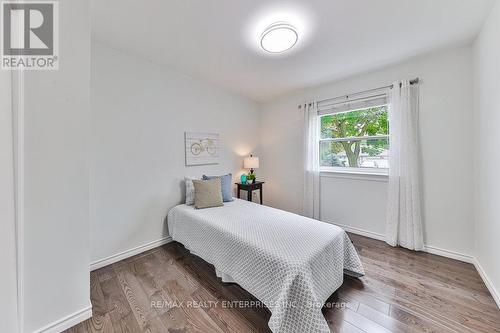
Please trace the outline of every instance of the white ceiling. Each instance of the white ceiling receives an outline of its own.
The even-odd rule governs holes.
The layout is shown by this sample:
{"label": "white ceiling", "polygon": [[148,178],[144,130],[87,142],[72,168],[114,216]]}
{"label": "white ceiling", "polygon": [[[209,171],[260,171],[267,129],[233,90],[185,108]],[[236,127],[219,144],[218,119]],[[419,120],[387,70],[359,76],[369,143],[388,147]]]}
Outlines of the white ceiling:
{"label": "white ceiling", "polygon": [[[93,38],[112,47],[160,64],[167,65],[191,76],[205,80],[257,101],[265,101],[290,91],[336,79],[378,67],[438,48],[471,40],[477,35],[495,0],[325,0],[291,1],[233,0],[92,0],[92,22]],[[299,42],[291,51],[282,55],[269,55],[258,48],[258,36],[267,26],[276,21],[288,21],[299,29]]]}

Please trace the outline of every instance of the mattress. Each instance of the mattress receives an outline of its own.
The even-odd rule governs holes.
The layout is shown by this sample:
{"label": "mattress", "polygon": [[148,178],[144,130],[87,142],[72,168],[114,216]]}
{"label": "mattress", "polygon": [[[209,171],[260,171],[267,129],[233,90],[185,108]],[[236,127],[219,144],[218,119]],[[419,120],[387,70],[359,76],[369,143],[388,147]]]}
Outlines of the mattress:
{"label": "mattress", "polygon": [[277,209],[242,200],[236,199],[231,202],[224,203],[224,206],[198,210],[192,206],[180,205],[171,209],[167,216],[169,232],[173,239],[181,243],[194,254],[215,266],[217,275],[227,282],[235,282],[248,291],[269,308],[272,314],[269,323],[270,329],[275,333],[330,332],[328,325],[321,311],[323,305],[333,292],[342,285],[344,273],[358,277],[364,275],[363,267],[354,247],[345,231],[336,226]]}

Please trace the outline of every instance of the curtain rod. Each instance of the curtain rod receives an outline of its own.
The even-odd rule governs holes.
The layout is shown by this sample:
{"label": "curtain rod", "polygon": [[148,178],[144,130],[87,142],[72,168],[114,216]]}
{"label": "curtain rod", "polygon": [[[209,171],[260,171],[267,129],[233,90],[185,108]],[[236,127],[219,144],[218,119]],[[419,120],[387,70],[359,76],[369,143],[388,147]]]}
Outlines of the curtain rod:
{"label": "curtain rod", "polygon": [[[365,91],[339,96],[333,98],[329,98],[317,101],[317,103],[321,103],[327,101],[342,98],[348,99],[349,97],[350,96],[369,93],[369,92],[386,89],[391,89],[395,86],[392,84],[390,85],[381,87],[367,90]],[[411,85],[420,83],[419,82],[419,78],[418,77],[410,81]],[[298,107],[299,109],[303,107],[301,103]],[[310,103],[309,103],[310,106],[312,104]],[[400,82],[400,86],[401,88],[401,84]],[[308,104],[307,103],[304,103],[304,104]]]}

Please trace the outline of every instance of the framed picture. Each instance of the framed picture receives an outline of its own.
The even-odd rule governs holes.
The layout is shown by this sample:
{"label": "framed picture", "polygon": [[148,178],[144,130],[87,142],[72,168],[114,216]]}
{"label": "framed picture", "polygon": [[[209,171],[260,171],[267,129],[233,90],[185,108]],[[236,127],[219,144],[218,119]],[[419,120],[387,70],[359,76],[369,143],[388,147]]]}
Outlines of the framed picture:
{"label": "framed picture", "polygon": [[219,163],[219,159],[220,141],[218,133],[185,132],[185,152],[186,166],[198,165],[217,164]]}

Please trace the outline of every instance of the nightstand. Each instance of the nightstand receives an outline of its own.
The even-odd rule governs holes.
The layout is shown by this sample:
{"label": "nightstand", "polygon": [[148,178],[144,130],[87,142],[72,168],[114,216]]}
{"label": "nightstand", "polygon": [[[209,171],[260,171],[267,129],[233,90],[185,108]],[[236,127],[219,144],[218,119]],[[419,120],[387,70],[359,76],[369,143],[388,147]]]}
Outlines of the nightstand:
{"label": "nightstand", "polygon": [[235,183],[237,186],[237,198],[240,198],[240,191],[242,190],[247,191],[248,195],[247,194],[247,199],[248,201],[252,201],[252,191],[255,190],[259,190],[260,198],[260,203],[262,206],[263,202],[263,184],[266,182],[256,181],[254,182],[256,183],[248,183],[244,184],[240,183]]}

